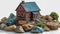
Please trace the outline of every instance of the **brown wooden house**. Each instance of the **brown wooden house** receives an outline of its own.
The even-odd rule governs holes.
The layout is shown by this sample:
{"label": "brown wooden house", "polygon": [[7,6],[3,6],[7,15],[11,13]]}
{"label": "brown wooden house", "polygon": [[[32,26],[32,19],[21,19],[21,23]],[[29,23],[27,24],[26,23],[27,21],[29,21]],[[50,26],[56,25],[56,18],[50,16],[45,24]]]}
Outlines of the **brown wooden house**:
{"label": "brown wooden house", "polygon": [[40,10],[36,3],[34,2],[26,2],[22,1],[19,5],[16,10],[16,14],[17,18],[29,20],[33,20],[39,17],[38,15],[41,14],[39,12]]}

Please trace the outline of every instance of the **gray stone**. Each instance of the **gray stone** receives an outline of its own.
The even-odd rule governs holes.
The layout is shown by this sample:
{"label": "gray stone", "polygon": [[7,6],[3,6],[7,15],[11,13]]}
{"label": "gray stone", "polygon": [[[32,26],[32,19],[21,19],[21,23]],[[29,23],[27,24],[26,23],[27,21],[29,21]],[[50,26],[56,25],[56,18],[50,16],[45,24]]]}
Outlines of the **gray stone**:
{"label": "gray stone", "polygon": [[3,17],[0,22],[0,24],[5,23],[7,21],[7,17]]}
{"label": "gray stone", "polygon": [[8,26],[4,28],[4,30],[9,31],[14,31],[16,29],[16,25],[10,25],[12,26]]}
{"label": "gray stone", "polygon": [[0,29],[4,29],[7,25],[3,24],[1,24],[0,27]]}
{"label": "gray stone", "polygon": [[34,28],[30,31],[33,33],[43,33],[45,31],[40,27],[37,26],[33,27]]}
{"label": "gray stone", "polygon": [[15,15],[12,13],[11,13],[6,22],[6,26],[7,24],[9,26],[14,24],[15,17],[14,19]]}
{"label": "gray stone", "polygon": [[17,26],[16,30],[15,31],[15,32],[20,33],[21,33],[25,32],[22,26]]}

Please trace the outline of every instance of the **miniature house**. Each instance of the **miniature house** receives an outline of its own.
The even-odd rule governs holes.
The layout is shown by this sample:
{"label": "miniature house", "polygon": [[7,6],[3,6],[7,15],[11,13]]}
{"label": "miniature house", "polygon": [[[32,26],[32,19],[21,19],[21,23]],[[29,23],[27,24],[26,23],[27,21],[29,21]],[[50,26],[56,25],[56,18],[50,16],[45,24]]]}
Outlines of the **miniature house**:
{"label": "miniature house", "polygon": [[39,13],[40,9],[39,8],[35,2],[26,2],[22,1],[19,5],[16,10],[16,14],[17,18],[30,20],[34,20],[35,19],[39,17],[37,16],[41,13]]}

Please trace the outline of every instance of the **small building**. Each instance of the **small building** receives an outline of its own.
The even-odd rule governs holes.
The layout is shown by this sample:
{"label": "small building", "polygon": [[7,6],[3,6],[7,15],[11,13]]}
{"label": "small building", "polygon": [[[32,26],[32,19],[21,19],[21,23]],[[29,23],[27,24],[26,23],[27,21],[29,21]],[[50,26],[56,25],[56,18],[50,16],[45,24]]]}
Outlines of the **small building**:
{"label": "small building", "polygon": [[17,18],[21,19],[32,20],[33,20],[39,17],[38,15],[40,15],[40,11],[39,13],[40,9],[35,2],[26,2],[22,1],[18,6],[16,10],[16,14]]}

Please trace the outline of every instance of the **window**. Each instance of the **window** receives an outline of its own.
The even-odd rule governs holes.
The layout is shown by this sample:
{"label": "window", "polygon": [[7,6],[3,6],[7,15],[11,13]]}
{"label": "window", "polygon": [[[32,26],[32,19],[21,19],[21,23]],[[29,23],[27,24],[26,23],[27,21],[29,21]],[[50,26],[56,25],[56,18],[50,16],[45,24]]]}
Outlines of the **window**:
{"label": "window", "polygon": [[24,14],[23,13],[21,14],[22,13],[17,13],[18,16],[24,17]]}
{"label": "window", "polygon": [[22,17],[24,17],[24,14],[21,14]]}
{"label": "window", "polygon": [[18,13],[18,16],[20,16],[20,13]]}
{"label": "window", "polygon": [[22,9],[21,5],[19,8],[20,9]]}

